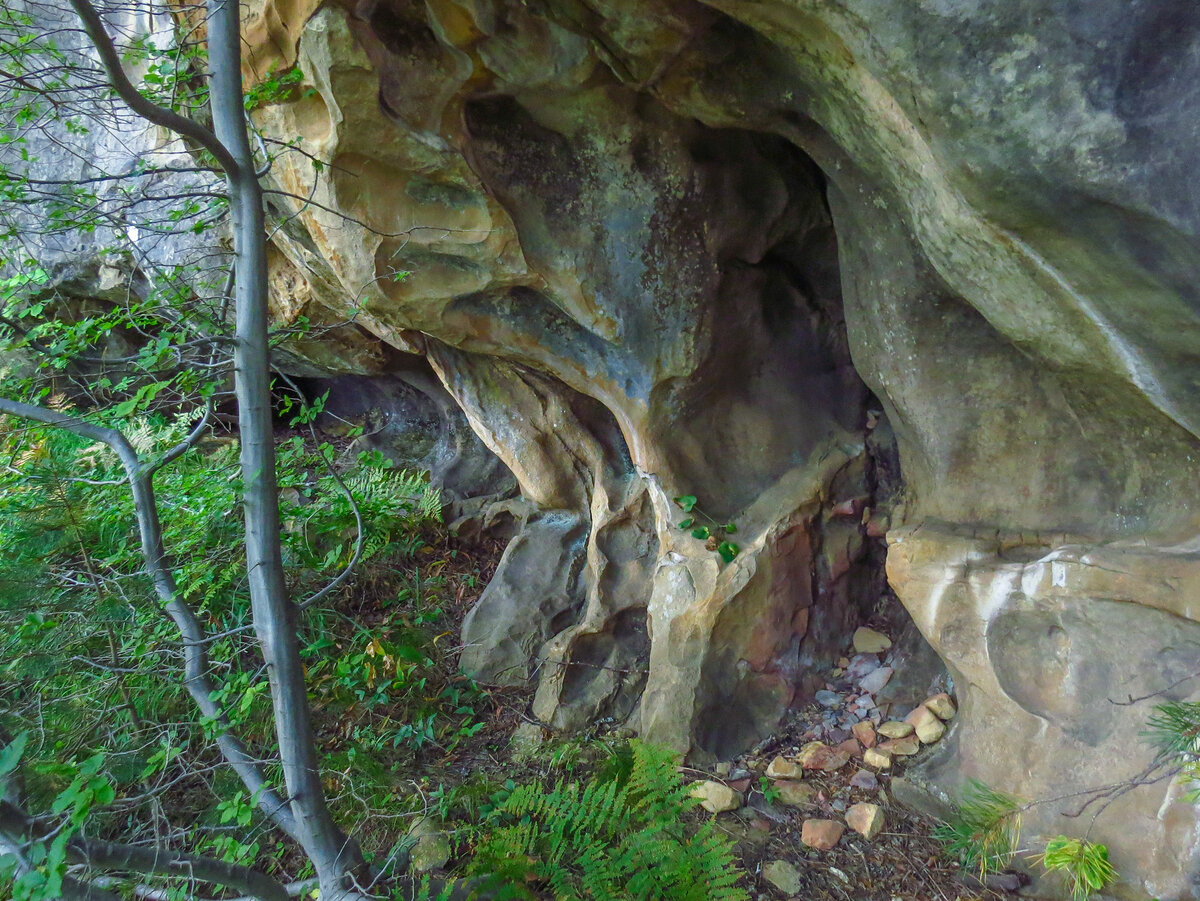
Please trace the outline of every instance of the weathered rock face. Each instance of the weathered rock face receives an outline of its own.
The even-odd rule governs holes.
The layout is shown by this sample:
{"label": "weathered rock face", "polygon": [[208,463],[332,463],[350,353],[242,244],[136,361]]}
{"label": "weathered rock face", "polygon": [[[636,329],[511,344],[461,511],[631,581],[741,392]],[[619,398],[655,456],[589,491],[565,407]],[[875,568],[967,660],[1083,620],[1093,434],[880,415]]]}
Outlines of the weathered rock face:
{"label": "weathered rock face", "polygon": [[[1179,3],[941,0],[361,0],[354,8],[267,0],[249,27],[248,71],[298,64],[306,83],[294,100],[259,110],[260,127],[329,163],[319,170],[299,154],[275,164],[279,187],[311,199],[276,243],[311,303],[396,349],[424,355],[480,437],[511,470],[533,511],[466,627],[466,665],[491,682],[537,680],[536,714],[560,728],[612,716],[695,755],[724,755],[762,735],[878,592],[871,537],[893,526],[888,572],[905,606],[954,672],[963,710],[927,775],[946,789],[972,775],[1035,801],[1128,777],[1150,758],[1135,736],[1149,702],[1114,709],[1108,695],[1148,694],[1187,674],[1200,597],[1192,538],[1200,529],[1197,248],[1200,201],[1191,186],[1200,148],[1200,11]],[[1162,783],[1122,796],[1097,821],[1132,896],[1196,897],[1195,815]],[[741,554],[728,564],[676,526],[672,495],[692,493],[718,522],[735,521]],[[1078,832],[1087,827],[1050,804],[1035,807],[1032,829]]]}

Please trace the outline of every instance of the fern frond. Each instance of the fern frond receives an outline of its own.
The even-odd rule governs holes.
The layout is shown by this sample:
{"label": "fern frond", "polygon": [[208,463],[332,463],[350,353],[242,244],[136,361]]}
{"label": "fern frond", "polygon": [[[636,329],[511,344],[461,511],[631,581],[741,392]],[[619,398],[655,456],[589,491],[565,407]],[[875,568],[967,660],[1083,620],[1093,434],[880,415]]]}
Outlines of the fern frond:
{"label": "fern frond", "polygon": [[548,885],[555,898],[630,901],[744,901],[749,897],[736,883],[740,875],[732,864],[732,847],[707,822],[694,831],[687,828],[685,815],[694,805],[676,770],[676,755],[668,750],[633,741],[628,758],[632,765],[613,767],[608,777],[594,778],[585,784],[559,782],[548,792],[536,785],[516,787],[489,817],[473,863],[477,869],[522,880],[531,874]]}

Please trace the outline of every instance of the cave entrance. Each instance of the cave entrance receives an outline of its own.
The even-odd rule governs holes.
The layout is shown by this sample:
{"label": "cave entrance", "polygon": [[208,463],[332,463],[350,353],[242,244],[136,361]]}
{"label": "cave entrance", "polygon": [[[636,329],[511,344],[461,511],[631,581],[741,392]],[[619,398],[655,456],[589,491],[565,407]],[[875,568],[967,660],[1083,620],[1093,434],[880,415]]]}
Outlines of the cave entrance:
{"label": "cave entrance", "polygon": [[[745,218],[743,227],[727,242],[718,296],[725,326],[714,331],[704,376],[678,388],[665,406],[673,421],[661,431],[678,443],[673,462],[679,486],[701,485],[717,519],[744,517],[767,534],[754,581],[728,601],[714,628],[701,678],[699,711],[693,726],[696,750],[723,760],[759,741],[779,719],[781,707],[805,706],[820,692],[842,686],[840,678],[855,654],[852,637],[859,626],[873,627],[893,640],[894,682],[859,694],[862,702],[905,710],[921,700],[942,667],[887,584],[885,534],[899,516],[905,489],[895,437],[884,407],[856,369],[844,310],[836,228],[826,200],[826,180],[814,162],[783,138],[738,130],[701,131],[692,153],[725,194],[719,209]],[[761,509],[763,496],[775,498],[775,509]]]}

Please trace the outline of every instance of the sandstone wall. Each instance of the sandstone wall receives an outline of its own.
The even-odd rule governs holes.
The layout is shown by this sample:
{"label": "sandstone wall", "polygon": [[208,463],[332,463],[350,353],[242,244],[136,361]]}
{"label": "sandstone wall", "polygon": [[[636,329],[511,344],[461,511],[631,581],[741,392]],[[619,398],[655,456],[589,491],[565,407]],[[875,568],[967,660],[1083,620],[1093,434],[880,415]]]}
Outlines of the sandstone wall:
{"label": "sandstone wall", "polygon": [[[532,510],[466,628],[466,665],[489,682],[537,682],[536,714],[564,729],[609,716],[701,758],[727,755],[763,736],[880,592],[873,564],[886,531],[890,583],[952,671],[963,712],[941,757],[925,766],[931,785],[948,791],[968,776],[1037,801],[1026,820],[1033,835],[1089,828],[1060,798],[1134,776],[1150,757],[1135,735],[1154,698],[1121,707],[1115,701],[1160,692],[1196,697],[1200,548],[1197,246],[1200,9],[1181,3],[1047,0],[361,0],[354,6],[271,0],[251,11],[246,72],[297,65],[305,80],[294,98],[255,113],[264,133],[302,148],[274,166],[279,206],[297,214],[276,242],[283,270],[311,305],[391,348],[424,356],[481,439],[512,472]],[[1177,788],[1161,782],[1124,795],[1097,820],[1131,897],[1195,898],[1196,820]],[[736,521],[741,552],[730,564],[677,527],[674,495],[693,494],[718,521]]]}

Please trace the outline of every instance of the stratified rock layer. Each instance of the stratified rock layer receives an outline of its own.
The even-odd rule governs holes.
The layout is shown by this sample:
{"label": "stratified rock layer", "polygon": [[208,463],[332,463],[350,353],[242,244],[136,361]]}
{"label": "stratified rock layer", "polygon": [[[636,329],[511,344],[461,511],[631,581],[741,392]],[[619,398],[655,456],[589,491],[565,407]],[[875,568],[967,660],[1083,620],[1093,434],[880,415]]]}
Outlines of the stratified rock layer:
{"label": "stratified rock layer", "polygon": [[[844,643],[862,608],[878,598],[871,537],[893,527],[888,571],[902,600],[955,674],[961,708],[928,771],[946,789],[973,775],[1034,801],[1124,778],[1148,755],[1136,739],[1148,703],[1116,708],[1108,698],[1157,692],[1190,672],[1200,583],[1194,576],[1200,421],[1196,158],[1200,151],[1200,9],[1179,2],[910,0],[361,0],[355,7],[267,1],[248,27],[247,72],[297,64],[305,81],[292,99],[257,111],[261,129],[306,151],[277,161],[272,174],[296,216],[276,240],[282,274],[308,307],[354,325],[345,358],[366,361],[361,335],[426,358],[477,434],[512,472],[533,510],[465,629],[467,666],[491,682],[537,681],[536,714],[559,728],[611,717],[697,756],[723,756],[756,740],[803,689],[808,665]],[[1195,897],[1195,814],[1161,783],[1121,796],[1096,823],[1132,896]],[[735,522],[741,552],[730,564],[678,526],[677,495],[692,494],[717,523]],[[1049,803],[1030,816],[1036,830],[1084,831]]]}

